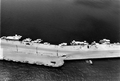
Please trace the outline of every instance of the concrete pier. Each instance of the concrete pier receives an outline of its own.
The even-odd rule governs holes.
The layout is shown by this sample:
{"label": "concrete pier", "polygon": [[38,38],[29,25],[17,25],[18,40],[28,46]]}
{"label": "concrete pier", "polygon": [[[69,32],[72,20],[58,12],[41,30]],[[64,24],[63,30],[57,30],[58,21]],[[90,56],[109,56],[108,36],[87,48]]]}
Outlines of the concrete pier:
{"label": "concrete pier", "polygon": [[6,41],[4,40],[0,45],[0,59],[11,60],[17,62],[27,63],[32,64],[42,65],[56,67],[62,66],[64,64],[64,60],[71,60],[80,59],[78,60],[83,59],[92,59],[103,58],[120,57],[120,45],[111,46],[113,47],[113,50],[110,46],[110,49],[106,50],[108,49],[98,49],[94,48],[94,50],[92,47],[88,49],[79,49],[78,50],[79,46],[69,46],[61,47],[54,45],[47,45],[49,46],[42,44],[39,45],[39,46],[35,44],[36,45],[27,45],[20,43],[22,42],[17,41],[13,42],[15,41]]}
{"label": "concrete pier", "polygon": [[56,51],[50,51],[41,49],[41,50],[36,49],[36,47],[28,45],[27,45],[16,43],[12,44],[14,43],[9,43],[12,41],[8,41],[6,42],[2,42],[0,45],[1,46],[0,53],[0,58],[6,60],[10,61],[9,60],[17,62],[27,63],[32,64],[42,65],[56,67],[62,66],[64,63],[63,59],[58,57]]}
{"label": "concrete pier", "polygon": [[53,56],[45,56],[33,54],[34,53],[28,54],[29,53],[26,54],[23,52],[11,51],[13,52],[5,51],[4,52],[4,59],[7,60],[11,60],[17,62],[27,63],[32,64],[42,65],[56,67],[62,66],[64,63],[63,59]]}

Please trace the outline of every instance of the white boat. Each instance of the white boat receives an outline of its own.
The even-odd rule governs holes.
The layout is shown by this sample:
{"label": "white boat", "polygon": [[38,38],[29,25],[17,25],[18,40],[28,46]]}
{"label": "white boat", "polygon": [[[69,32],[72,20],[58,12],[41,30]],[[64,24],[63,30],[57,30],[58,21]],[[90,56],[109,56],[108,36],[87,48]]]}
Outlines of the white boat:
{"label": "white boat", "polygon": [[15,36],[5,36],[1,37],[1,39],[12,40],[17,40],[21,39],[22,36],[20,35],[15,34]]}

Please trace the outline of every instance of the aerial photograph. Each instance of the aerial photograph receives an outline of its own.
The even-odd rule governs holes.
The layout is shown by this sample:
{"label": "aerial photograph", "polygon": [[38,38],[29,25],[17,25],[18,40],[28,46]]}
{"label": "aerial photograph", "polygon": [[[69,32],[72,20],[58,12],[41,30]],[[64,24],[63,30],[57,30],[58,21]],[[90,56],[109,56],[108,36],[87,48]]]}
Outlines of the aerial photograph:
{"label": "aerial photograph", "polygon": [[120,0],[1,0],[0,3],[1,4],[0,9],[0,18],[1,16],[0,23],[0,77],[0,81],[120,81]]}

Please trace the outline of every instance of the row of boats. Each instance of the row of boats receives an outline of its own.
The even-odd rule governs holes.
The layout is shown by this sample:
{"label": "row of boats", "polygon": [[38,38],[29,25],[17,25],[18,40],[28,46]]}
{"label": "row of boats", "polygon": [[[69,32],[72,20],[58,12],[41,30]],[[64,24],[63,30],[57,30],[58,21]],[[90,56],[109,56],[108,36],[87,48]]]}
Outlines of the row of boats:
{"label": "row of boats", "polygon": [[[23,37],[20,35],[15,34],[15,36],[4,36],[0,38],[1,39],[10,40],[14,41],[18,41]],[[40,43],[44,40],[40,39],[37,39],[33,41],[31,40],[33,39],[27,38],[23,40],[22,39],[22,43],[24,43],[28,45],[30,45],[32,43]],[[73,40],[70,44],[74,46],[75,45],[80,45],[84,46],[85,45],[89,45],[89,43],[85,41],[81,42],[82,41],[77,41]],[[100,43],[101,44],[105,44],[109,45],[110,44],[110,40],[106,39],[102,39],[104,40],[100,40],[99,43],[96,43],[94,40],[91,44],[91,45],[95,45]],[[67,43],[62,43],[57,46],[67,46]],[[51,44],[47,42],[45,42],[42,44],[49,45]],[[113,44],[119,45],[120,43],[118,42],[119,43],[115,43]]]}

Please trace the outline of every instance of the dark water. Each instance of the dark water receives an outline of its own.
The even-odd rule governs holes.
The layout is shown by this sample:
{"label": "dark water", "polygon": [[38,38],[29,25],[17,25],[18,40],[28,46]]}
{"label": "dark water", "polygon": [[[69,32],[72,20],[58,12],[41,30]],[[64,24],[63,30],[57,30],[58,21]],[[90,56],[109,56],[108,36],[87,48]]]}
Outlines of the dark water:
{"label": "dark water", "polygon": [[83,60],[65,61],[65,62],[64,66],[57,68],[48,67],[42,66],[32,65],[19,63],[3,61],[0,61],[0,81],[120,81],[120,58],[113,58],[109,59],[99,59],[95,60],[94,58],[93,63],[95,64],[91,65],[88,64]]}
{"label": "dark water", "polygon": [[120,27],[120,1],[118,0],[1,0],[1,35],[4,36],[19,34],[23,36],[23,38],[22,39],[30,37],[34,40],[35,39],[40,38],[44,40],[53,44],[58,44],[64,42],[70,43],[73,39],[74,40],[84,41],[85,40],[90,43],[94,41],[98,41],[104,38],[110,39],[112,43],[113,42],[120,42],[120,31],[119,33]]}

